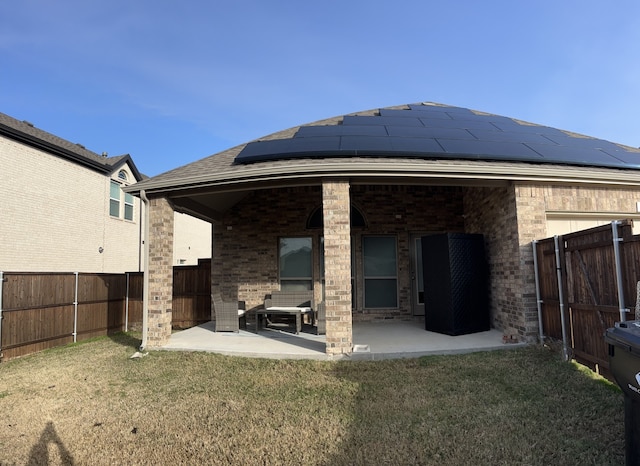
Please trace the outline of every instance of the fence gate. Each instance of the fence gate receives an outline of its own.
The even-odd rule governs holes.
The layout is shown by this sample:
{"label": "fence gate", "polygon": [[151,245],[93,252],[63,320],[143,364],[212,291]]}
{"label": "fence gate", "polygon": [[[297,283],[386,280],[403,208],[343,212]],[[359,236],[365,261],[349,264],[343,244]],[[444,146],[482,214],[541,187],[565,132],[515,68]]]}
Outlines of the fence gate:
{"label": "fence gate", "polygon": [[[564,296],[565,320],[568,324],[567,333],[567,342],[575,359],[601,373],[608,375],[608,348],[604,340],[604,334],[607,328],[613,327],[616,321],[625,320],[626,302],[635,306],[637,281],[640,277],[640,237],[632,235],[632,220],[624,220],[559,237],[560,261],[555,261],[554,238],[548,238],[537,242],[536,253],[538,266],[541,319],[544,335],[554,339],[562,340],[559,289]],[[559,268],[561,277],[559,284],[556,272]]]}

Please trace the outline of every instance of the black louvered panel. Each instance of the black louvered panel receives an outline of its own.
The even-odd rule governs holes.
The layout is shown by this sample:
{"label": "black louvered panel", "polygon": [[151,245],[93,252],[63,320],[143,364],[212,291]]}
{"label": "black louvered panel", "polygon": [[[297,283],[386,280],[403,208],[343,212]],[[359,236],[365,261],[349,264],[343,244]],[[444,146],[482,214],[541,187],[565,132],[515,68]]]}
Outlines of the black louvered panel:
{"label": "black louvered panel", "polygon": [[459,335],[489,330],[490,324],[488,298],[488,270],[484,249],[484,240],[482,235],[450,233],[422,237],[425,301],[425,330],[452,335]]}

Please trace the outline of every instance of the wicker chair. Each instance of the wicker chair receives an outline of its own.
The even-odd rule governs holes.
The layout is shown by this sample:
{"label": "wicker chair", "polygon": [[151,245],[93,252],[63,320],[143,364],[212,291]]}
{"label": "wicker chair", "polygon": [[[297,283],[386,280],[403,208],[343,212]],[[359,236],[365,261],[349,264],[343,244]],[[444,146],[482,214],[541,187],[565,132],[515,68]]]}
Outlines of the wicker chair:
{"label": "wicker chair", "polygon": [[212,295],[215,317],[215,331],[218,332],[226,331],[235,332],[239,332],[241,320],[243,324],[243,328],[246,328],[246,312],[238,302],[223,301],[220,294],[217,293]]}

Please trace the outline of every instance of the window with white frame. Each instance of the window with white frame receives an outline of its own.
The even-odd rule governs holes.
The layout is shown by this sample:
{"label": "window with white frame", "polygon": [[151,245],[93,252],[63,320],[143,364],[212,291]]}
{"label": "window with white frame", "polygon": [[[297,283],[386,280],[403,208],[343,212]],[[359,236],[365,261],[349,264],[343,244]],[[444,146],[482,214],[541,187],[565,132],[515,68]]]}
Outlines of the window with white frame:
{"label": "window with white frame", "polygon": [[281,290],[286,291],[294,291],[313,290],[312,269],[312,237],[284,237],[279,239],[279,277]]}
{"label": "window with white frame", "polygon": [[115,217],[120,217],[120,191],[121,191],[119,183],[114,181],[110,181],[110,199],[109,210],[110,216]]}
{"label": "window with white frame", "polygon": [[128,193],[125,193],[124,206],[124,218],[131,221],[133,220],[134,212],[134,199],[132,195]]}
{"label": "window with white frame", "polygon": [[364,299],[364,307],[369,309],[376,308],[398,308],[397,249],[396,238],[391,236],[363,236]]}

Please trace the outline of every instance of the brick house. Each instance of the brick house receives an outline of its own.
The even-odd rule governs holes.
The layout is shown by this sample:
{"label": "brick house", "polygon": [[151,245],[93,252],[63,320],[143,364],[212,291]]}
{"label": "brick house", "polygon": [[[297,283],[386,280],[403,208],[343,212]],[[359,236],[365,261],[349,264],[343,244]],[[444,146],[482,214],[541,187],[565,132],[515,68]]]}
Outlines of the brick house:
{"label": "brick house", "polygon": [[270,291],[281,289],[313,289],[317,301],[323,300],[326,306],[326,349],[329,356],[352,352],[352,327],[359,322],[378,319],[418,319],[425,314],[421,274],[420,237],[437,232],[482,233],[489,266],[491,326],[530,342],[537,337],[537,316],[531,242],[548,236],[548,231],[576,220],[594,222],[637,216],[637,203],[640,199],[640,150],[510,118],[439,104],[419,103],[350,114],[296,127],[244,144],[125,188],[128,192],[148,198],[150,207],[150,248],[149,347],[160,346],[169,339],[171,316],[171,276],[168,258],[172,256],[173,211],[186,212],[212,224],[212,292],[219,292],[228,300],[245,300],[248,309],[260,307]]}
{"label": "brick house", "polygon": [[[21,121],[0,113],[0,210],[0,271],[31,272],[92,272],[118,273],[141,270],[142,258],[142,215],[140,199],[121,191],[124,187],[144,179],[129,155],[110,157],[92,152],[81,145],[70,142],[38,128],[26,121]],[[198,257],[210,257],[210,227],[203,222],[176,213],[176,222],[179,227],[186,225],[177,244],[175,263],[196,263]],[[205,236],[202,240],[203,224]]]}

